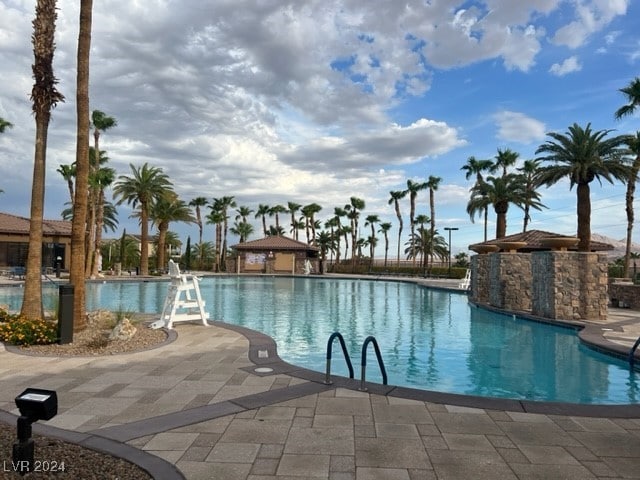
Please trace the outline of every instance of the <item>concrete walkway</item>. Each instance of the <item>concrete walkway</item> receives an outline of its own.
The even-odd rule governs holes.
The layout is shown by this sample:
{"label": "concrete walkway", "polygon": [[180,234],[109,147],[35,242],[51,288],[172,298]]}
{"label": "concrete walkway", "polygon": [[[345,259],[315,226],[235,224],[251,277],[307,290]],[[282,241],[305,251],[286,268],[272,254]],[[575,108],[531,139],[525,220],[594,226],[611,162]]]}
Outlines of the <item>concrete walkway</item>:
{"label": "concrete walkway", "polygon": [[[349,479],[541,479],[640,478],[640,407],[582,407],[477,398],[370,385],[367,393],[358,391],[356,381],[338,380],[329,387],[322,382],[324,376],[279,361],[273,342],[262,334],[218,323],[209,327],[185,324],[177,325],[178,339],[160,348],[138,353],[106,357],[52,358],[22,355],[0,348],[0,420],[15,423],[15,397],[28,386],[57,390],[60,413],[50,421],[34,425],[34,430],[122,456],[141,465],[159,479],[294,480],[313,478],[338,480]],[[618,344],[633,342],[640,319],[636,312],[615,311],[606,331]]]}

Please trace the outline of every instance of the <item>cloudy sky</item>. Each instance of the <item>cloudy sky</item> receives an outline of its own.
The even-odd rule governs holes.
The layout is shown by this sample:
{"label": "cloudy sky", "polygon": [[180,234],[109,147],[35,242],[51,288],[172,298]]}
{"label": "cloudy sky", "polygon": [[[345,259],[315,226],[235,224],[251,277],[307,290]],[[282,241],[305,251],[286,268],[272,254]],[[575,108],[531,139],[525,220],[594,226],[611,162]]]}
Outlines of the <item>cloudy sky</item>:
{"label": "cloudy sky", "polygon": [[[234,196],[238,204],[256,209],[258,204],[319,203],[323,220],[356,195],[367,202],[361,217],[374,213],[397,227],[388,192],[405,189],[407,180],[423,181],[431,175],[443,178],[436,196],[437,228],[458,227],[453,237],[454,252],[482,239],[482,221],[471,222],[465,210],[471,184],[460,170],[469,156],[493,159],[499,147],[519,151],[521,160],[531,158],[549,131],[564,131],[573,123],[630,134],[640,128],[640,115],[616,122],[612,113],[626,101],[619,90],[640,74],[639,3],[628,0],[336,0],[105,0],[94,3],[90,96],[92,109],[99,109],[116,118],[119,126],[103,134],[100,145],[119,174],[128,174],[129,164],[161,167],[170,177],[181,198]],[[1,211],[28,216],[35,130],[30,101],[34,0],[0,0],[0,62],[3,80],[0,95],[0,116],[15,124],[0,137]],[[66,101],[54,110],[49,131],[46,217],[58,218],[68,197],[65,183],[56,169],[75,160],[75,67],[78,19],[78,1],[60,0],[54,69]],[[542,191],[547,210],[534,213],[531,227],[575,235],[575,193],[565,183]],[[624,187],[593,184],[593,231],[617,238],[625,236]],[[508,218],[508,235],[522,229],[522,213],[512,206]],[[139,229],[125,205],[119,208],[121,226],[131,232]],[[196,226],[171,225],[183,238],[198,239]],[[428,193],[419,193],[417,214],[428,214]],[[213,226],[206,226],[205,240],[213,240]],[[402,205],[408,223],[409,199]]]}

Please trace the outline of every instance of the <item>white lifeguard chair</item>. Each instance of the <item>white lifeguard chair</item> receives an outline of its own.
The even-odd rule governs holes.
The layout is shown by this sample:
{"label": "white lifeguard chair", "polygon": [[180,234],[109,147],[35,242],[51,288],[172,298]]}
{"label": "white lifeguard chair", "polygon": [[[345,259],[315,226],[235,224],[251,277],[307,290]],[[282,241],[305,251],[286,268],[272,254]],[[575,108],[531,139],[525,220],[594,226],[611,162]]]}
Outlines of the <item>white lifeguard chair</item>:
{"label": "white lifeguard chair", "polygon": [[459,284],[459,288],[464,290],[468,290],[470,289],[471,275],[471,270],[467,268],[465,275],[465,276]]}
{"label": "white lifeguard chair", "polygon": [[205,311],[205,304],[201,297],[199,286],[199,279],[194,275],[180,273],[178,265],[169,259],[169,272],[171,279],[161,315],[160,320],[153,322],[150,327],[156,329],[164,327],[171,329],[176,322],[197,321],[201,321],[203,325],[208,326],[207,320],[209,316]]}

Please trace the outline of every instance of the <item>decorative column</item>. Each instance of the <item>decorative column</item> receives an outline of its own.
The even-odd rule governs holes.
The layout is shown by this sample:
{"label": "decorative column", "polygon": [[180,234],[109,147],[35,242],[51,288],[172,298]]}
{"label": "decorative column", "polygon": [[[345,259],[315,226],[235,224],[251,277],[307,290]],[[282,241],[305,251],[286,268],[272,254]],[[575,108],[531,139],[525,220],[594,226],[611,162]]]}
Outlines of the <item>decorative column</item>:
{"label": "decorative column", "polygon": [[490,277],[490,262],[491,254],[486,253],[472,256],[470,260],[471,275],[470,290],[470,300],[476,303],[489,304]]}

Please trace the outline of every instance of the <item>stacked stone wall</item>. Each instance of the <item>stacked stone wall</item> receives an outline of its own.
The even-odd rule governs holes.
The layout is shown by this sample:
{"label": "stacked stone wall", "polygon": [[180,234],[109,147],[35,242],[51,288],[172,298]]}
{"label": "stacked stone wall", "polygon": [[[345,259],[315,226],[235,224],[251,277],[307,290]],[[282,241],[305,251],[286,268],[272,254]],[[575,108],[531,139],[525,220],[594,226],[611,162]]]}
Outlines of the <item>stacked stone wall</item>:
{"label": "stacked stone wall", "polygon": [[532,293],[532,314],[547,318],[576,320],[581,319],[606,319],[608,301],[607,278],[608,274],[606,255],[597,253],[545,251],[532,253],[531,267],[533,276]]}
{"label": "stacked stone wall", "polygon": [[630,308],[636,310],[640,310],[640,285],[635,285],[629,282],[621,283],[613,282],[609,284],[609,296],[612,307]]}
{"label": "stacked stone wall", "polygon": [[498,308],[515,311],[529,311],[531,307],[531,296],[532,282],[530,253],[493,253],[489,255],[490,273],[489,304]]}
{"label": "stacked stone wall", "polygon": [[471,257],[471,291],[470,296],[471,300],[477,303],[487,304],[489,303],[490,281],[490,255],[483,254],[481,255],[475,255]]}

